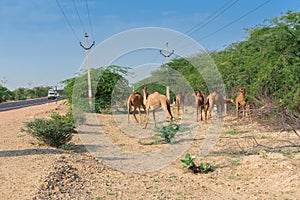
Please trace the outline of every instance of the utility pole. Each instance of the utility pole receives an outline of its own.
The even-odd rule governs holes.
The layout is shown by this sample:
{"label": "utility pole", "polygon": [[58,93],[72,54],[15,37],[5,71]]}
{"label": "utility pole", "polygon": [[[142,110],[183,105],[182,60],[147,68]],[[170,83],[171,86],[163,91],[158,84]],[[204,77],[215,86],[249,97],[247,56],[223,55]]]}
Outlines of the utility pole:
{"label": "utility pole", "polygon": [[2,80],[1,81],[3,87],[5,87],[6,84],[8,80],[7,80],[5,76],[4,76]]}
{"label": "utility pole", "polygon": [[86,54],[86,60],[87,66],[88,82],[88,99],[90,107],[91,109],[92,101],[92,93],[91,86],[90,69],[89,54],[89,50],[95,45],[95,41],[94,40],[91,46],[89,46],[88,37],[87,33],[85,33],[86,42],[86,46],[83,46],[81,42],[80,41],[80,45],[84,50],[85,48]]}
{"label": "utility pole", "polygon": [[31,88],[31,86],[33,83],[30,79],[27,84],[28,84],[29,88]]}
{"label": "utility pole", "polygon": [[[168,43],[167,41],[166,45],[165,49],[166,48],[165,54],[161,52],[163,51],[161,50],[160,49],[160,54],[164,56],[166,60],[166,64],[168,63],[168,59],[174,52],[174,50],[172,50],[172,51],[169,55],[168,52]],[[166,87],[166,95],[168,100],[170,101],[170,88],[168,84]]]}

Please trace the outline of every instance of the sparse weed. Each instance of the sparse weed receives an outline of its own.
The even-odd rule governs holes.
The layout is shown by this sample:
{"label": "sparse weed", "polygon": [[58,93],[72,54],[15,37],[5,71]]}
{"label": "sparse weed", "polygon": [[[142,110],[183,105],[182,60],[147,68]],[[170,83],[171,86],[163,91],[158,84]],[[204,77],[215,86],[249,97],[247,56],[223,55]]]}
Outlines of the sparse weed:
{"label": "sparse weed", "polygon": [[240,165],[240,161],[238,160],[234,160],[236,159],[230,161],[232,165],[236,166]]}
{"label": "sparse weed", "polygon": [[250,132],[248,131],[244,131],[240,130],[240,131],[234,129],[231,131],[224,132],[224,134],[231,135],[236,135]]}
{"label": "sparse weed", "polygon": [[175,139],[175,135],[178,131],[179,129],[179,125],[178,125],[174,123],[170,123],[169,125],[160,127],[161,128],[156,128],[155,131],[160,133],[156,134],[156,136],[158,136],[162,138],[164,139],[160,142],[174,143]]}
{"label": "sparse weed", "polygon": [[201,165],[197,166],[194,161],[195,157],[190,155],[189,153],[186,153],[185,157],[186,158],[181,160],[181,161],[184,165],[185,168],[192,171],[194,173],[206,173],[214,171],[214,167],[208,163],[201,163],[199,164]]}

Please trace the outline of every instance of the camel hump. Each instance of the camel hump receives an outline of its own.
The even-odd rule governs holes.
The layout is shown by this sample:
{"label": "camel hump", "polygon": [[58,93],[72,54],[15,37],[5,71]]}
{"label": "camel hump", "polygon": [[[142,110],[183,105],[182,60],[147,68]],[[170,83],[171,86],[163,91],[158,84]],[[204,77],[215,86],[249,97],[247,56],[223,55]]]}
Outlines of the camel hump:
{"label": "camel hump", "polygon": [[135,91],[131,94],[136,95],[140,95],[142,94],[136,91]]}
{"label": "camel hump", "polygon": [[137,97],[143,96],[142,95],[142,94],[138,92],[134,92],[133,95]]}

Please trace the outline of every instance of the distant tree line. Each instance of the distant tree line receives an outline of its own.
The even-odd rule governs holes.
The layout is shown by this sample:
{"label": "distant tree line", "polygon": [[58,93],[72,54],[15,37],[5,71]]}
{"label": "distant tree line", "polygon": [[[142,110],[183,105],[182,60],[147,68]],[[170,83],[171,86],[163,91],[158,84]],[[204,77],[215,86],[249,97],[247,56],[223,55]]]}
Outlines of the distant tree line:
{"label": "distant tree line", "polygon": [[13,101],[30,99],[44,97],[46,97],[48,93],[48,90],[52,87],[45,86],[41,86],[35,87],[31,89],[27,88],[18,88],[12,91],[11,91],[7,88],[1,85],[0,86],[0,103],[9,101]]}

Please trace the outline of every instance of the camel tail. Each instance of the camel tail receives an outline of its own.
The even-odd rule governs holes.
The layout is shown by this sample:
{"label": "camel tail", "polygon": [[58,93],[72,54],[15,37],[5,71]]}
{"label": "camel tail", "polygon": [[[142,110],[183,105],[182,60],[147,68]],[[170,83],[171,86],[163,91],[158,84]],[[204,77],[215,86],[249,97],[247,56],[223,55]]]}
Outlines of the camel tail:
{"label": "camel tail", "polygon": [[167,109],[171,117],[170,121],[171,119],[172,121],[173,117],[171,111],[170,102],[171,101],[167,100]]}

